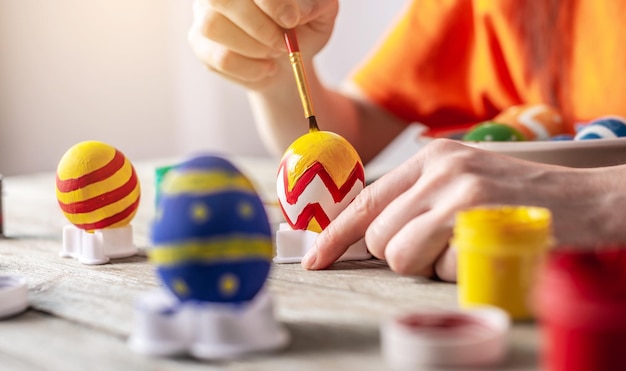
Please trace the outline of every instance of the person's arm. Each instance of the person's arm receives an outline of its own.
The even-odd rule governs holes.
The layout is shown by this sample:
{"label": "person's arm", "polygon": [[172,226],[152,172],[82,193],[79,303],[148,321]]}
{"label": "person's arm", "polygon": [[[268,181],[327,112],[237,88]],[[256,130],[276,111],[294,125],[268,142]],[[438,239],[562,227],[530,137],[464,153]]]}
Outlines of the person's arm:
{"label": "person's arm", "polygon": [[295,27],[307,74],[316,116],[320,129],[336,132],[353,144],[365,162],[369,161],[405,127],[401,121],[373,105],[367,103],[355,88],[348,88],[341,92],[326,87],[320,82],[314,69],[313,58],[326,43],[331,35],[338,9],[337,0],[267,0],[263,1],[239,0],[238,7],[227,1],[196,0],[194,4],[194,22],[189,32],[189,42],[196,55],[211,70],[247,88],[258,129],[266,145],[274,154],[279,155],[298,137],[307,132],[308,124],[304,115],[283,37],[284,29]]}
{"label": "person's arm", "polygon": [[448,242],[451,238],[455,214],[462,209],[489,204],[533,205],[547,207],[552,211],[555,236],[559,244],[587,247],[602,244],[626,244],[626,165],[588,169],[576,169],[525,161],[470,147],[451,140],[441,139],[432,142],[406,162],[364,189],[356,198],[318,237],[315,246],[302,262],[307,269],[323,269],[330,265],[352,244],[364,236],[368,248],[374,256],[386,260],[392,269],[401,274],[427,276],[437,275],[444,280],[454,281],[456,277],[456,258],[453,250],[448,249]]}

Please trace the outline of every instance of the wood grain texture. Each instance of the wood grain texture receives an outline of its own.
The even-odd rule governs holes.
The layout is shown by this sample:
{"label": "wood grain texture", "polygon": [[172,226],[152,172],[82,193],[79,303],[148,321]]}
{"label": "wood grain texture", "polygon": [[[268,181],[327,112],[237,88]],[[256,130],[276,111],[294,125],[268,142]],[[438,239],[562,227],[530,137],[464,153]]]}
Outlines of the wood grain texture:
{"label": "wood grain texture", "polygon": [[[27,278],[32,309],[20,315],[0,321],[0,370],[32,371],[39,370],[207,370],[217,369],[240,370],[350,370],[384,370],[386,366],[381,356],[378,327],[381,319],[398,312],[426,308],[457,308],[456,285],[419,278],[403,277],[391,272],[384,262],[376,260],[337,263],[329,270],[313,272],[305,271],[298,264],[273,266],[268,284],[275,303],[277,317],[286,324],[294,339],[288,349],[276,353],[255,355],[231,362],[204,362],[185,357],[177,358],[152,358],[134,354],[125,344],[133,323],[132,310],[134,301],[142,292],[159,285],[151,266],[144,256],[116,260],[102,266],[86,266],[73,259],[65,259],[58,256],[61,246],[61,228],[67,223],[56,202],[53,172],[5,178],[4,208],[7,239],[0,239],[0,274],[19,274]],[[232,161],[255,183],[267,205],[270,218],[275,225],[282,220],[274,201],[277,162],[266,160],[237,158]],[[515,324],[511,334],[511,355],[501,369],[536,369],[540,337],[534,323]],[[148,232],[154,208],[154,168],[170,161],[135,164],[142,187],[142,201],[133,223],[136,244],[142,247],[148,247]]]}

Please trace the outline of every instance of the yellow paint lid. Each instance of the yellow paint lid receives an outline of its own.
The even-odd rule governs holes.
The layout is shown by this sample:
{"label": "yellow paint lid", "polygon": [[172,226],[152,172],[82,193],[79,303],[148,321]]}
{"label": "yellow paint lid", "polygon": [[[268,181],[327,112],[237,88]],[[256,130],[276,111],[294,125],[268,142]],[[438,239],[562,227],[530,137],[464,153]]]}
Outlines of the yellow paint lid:
{"label": "yellow paint lid", "polygon": [[457,213],[451,245],[458,249],[466,249],[479,250],[491,253],[511,253],[532,252],[548,248],[553,244],[552,231],[552,217],[549,209],[541,207],[508,205],[482,206],[461,211]]}

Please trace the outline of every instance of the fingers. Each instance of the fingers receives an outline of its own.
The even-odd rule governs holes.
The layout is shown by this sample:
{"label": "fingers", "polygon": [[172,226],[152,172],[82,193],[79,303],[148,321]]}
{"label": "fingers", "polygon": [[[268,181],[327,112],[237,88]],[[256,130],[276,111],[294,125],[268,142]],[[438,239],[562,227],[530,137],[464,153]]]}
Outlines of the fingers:
{"label": "fingers", "polygon": [[419,181],[389,203],[371,222],[365,233],[365,240],[369,250],[373,255],[380,259],[385,259],[385,250],[390,240],[408,223],[415,218],[427,211],[427,205],[420,197],[421,193],[420,188]]}
{"label": "fingers", "polygon": [[421,154],[417,154],[412,160],[398,169],[398,173],[392,181],[398,181],[399,176],[412,182],[404,192],[398,194],[394,199],[390,200],[387,206],[372,221],[366,232],[365,238],[368,248],[373,255],[381,259],[385,259],[385,249],[390,240],[409,222],[428,211],[435,206],[438,194],[444,192],[449,183],[447,171],[443,165],[434,169],[423,163]]}
{"label": "fingers", "polygon": [[[266,12],[251,0],[210,0],[211,5],[214,10],[230,20],[249,36],[262,44],[277,50],[285,50],[283,35],[282,24],[276,24],[278,23],[269,16],[273,13]],[[278,3],[278,6],[290,6],[296,8],[292,0],[274,0],[264,2],[271,3]],[[295,8],[295,18],[296,24],[299,19],[299,14]],[[291,27],[295,26],[294,23]]]}
{"label": "fingers", "polygon": [[277,70],[276,58],[286,51],[282,34],[282,29],[251,0],[196,0],[193,6],[194,20],[188,34],[188,40],[195,55],[210,69],[233,81],[241,83],[248,86],[252,83],[260,82],[274,75]]}
{"label": "fingers", "polygon": [[270,81],[286,81],[284,73],[277,75],[278,71],[284,72],[289,70],[289,63],[280,62],[280,56],[287,52],[284,37],[284,29],[299,26],[301,31],[300,46],[307,51],[308,55],[315,55],[328,41],[337,12],[337,0],[195,0],[193,7],[193,23],[188,34],[188,41],[195,55],[210,69],[253,90],[267,86]]}
{"label": "fingers", "polygon": [[232,80],[242,83],[253,83],[267,78],[275,74],[277,68],[275,60],[270,59],[278,52],[273,48],[262,43],[251,37],[229,19],[211,7],[207,0],[196,0],[193,7],[194,15],[194,21],[188,33],[188,40],[196,57],[200,60],[210,69]]}
{"label": "fingers", "polygon": [[281,39],[280,44],[267,46],[257,39],[249,36],[243,29],[239,27],[224,15],[213,10],[208,10],[198,19],[198,27],[201,27],[200,31],[206,38],[215,42],[243,56],[251,58],[265,58],[269,59],[277,57],[284,53],[285,46]]}
{"label": "fingers", "polygon": [[328,226],[318,237],[314,246],[302,260],[302,266],[307,269],[324,269],[335,261],[347,250],[349,246],[358,241],[363,235],[367,227],[371,221],[378,213],[384,207],[384,203],[375,195],[370,186],[363,190],[347,208],[334,220]]}
{"label": "fingers", "polygon": [[[364,189],[355,199],[318,237],[315,245],[303,259],[302,266],[308,269],[322,269],[333,263],[337,259],[346,251],[348,247],[363,237],[371,221],[393,200],[413,184],[419,175],[419,162],[410,160]],[[411,172],[407,172],[407,168],[412,168]]]}
{"label": "fingers", "polygon": [[435,270],[436,274],[441,280],[449,282],[457,282],[457,251],[452,247],[447,247],[438,259],[435,265]]}
{"label": "fingers", "polygon": [[[452,141],[437,140],[420,150],[418,154],[403,165],[365,189],[318,238],[316,247],[303,263],[304,268],[319,269],[326,267],[343,254],[347,247],[364,235],[368,247],[373,255],[386,260],[393,271],[405,275],[432,276],[436,274],[443,280],[456,281],[456,253],[448,245],[453,232],[454,216],[461,210],[480,205],[516,203],[521,204],[544,204],[559,197],[552,189],[540,191],[531,199],[525,198],[523,190],[528,187],[538,188],[538,179],[552,179],[551,175],[558,169],[493,154],[461,145]],[[561,197],[571,201],[565,192]]]}
{"label": "fingers", "polygon": [[433,276],[435,272],[434,267],[435,263],[447,245],[452,233],[452,222],[447,215],[440,215],[433,210],[420,215],[407,223],[389,240],[384,248],[384,257],[387,261],[391,269],[400,274],[429,277]]}
{"label": "fingers", "polygon": [[[303,261],[303,267],[310,269],[323,269],[340,257],[350,245],[364,236],[368,247],[374,256],[386,260],[392,269],[400,274],[426,276],[434,276],[436,264],[441,256],[448,256],[443,253],[451,236],[454,212],[460,207],[464,207],[463,192],[457,192],[465,182],[453,183],[455,169],[447,169],[451,164],[447,162],[444,151],[453,152],[462,148],[444,141],[421,152],[365,189],[319,236],[315,247]],[[441,260],[441,269],[445,278],[454,278],[449,260]],[[425,164],[426,157],[431,161],[435,158],[445,159],[435,166]]]}
{"label": "fingers", "polygon": [[[287,29],[295,27],[298,23],[300,19],[300,10],[296,1],[294,0],[283,0],[279,1],[275,0],[254,0],[255,4],[273,19],[278,24],[282,27]],[[231,0],[224,0],[227,2]]]}
{"label": "fingers", "polygon": [[317,20],[325,23],[334,21],[337,13],[338,5],[337,0],[253,0],[257,6],[281,27],[287,29],[295,27],[300,24],[307,23],[313,20]]}
{"label": "fingers", "polygon": [[197,58],[203,62],[208,68],[232,80],[242,83],[251,83],[263,80],[274,75],[277,69],[276,62],[272,60],[248,58],[234,52],[223,46],[203,38],[191,41],[195,35],[189,34],[190,42],[193,46],[193,51]]}

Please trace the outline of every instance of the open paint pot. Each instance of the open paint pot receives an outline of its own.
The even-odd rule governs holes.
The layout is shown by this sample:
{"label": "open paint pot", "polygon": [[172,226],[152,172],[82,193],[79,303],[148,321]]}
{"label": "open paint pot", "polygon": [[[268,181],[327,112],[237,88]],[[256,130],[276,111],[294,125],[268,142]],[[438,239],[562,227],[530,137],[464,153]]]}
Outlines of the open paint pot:
{"label": "open paint pot", "polygon": [[478,207],[462,211],[457,214],[451,246],[458,250],[458,284],[459,302],[462,308],[478,305],[490,305],[505,309],[514,320],[525,320],[533,318],[529,297],[535,277],[536,269],[543,258],[548,248],[552,245],[551,214],[548,209],[537,207],[515,206],[495,206],[491,207]]}
{"label": "open paint pot", "polygon": [[550,253],[545,265],[540,271],[534,292],[535,303],[544,338],[543,367],[555,371],[610,370],[626,370],[626,364],[626,276],[626,246],[583,251],[565,248]]}
{"label": "open paint pot", "polygon": [[381,323],[381,344],[383,357],[390,368],[394,370],[415,370],[433,366],[460,367],[493,365],[504,361],[508,348],[508,333],[510,325],[510,318],[506,312],[496,307],[481,306],[462,310],[445,310],[439,309],[415,311],[394,316]]}

